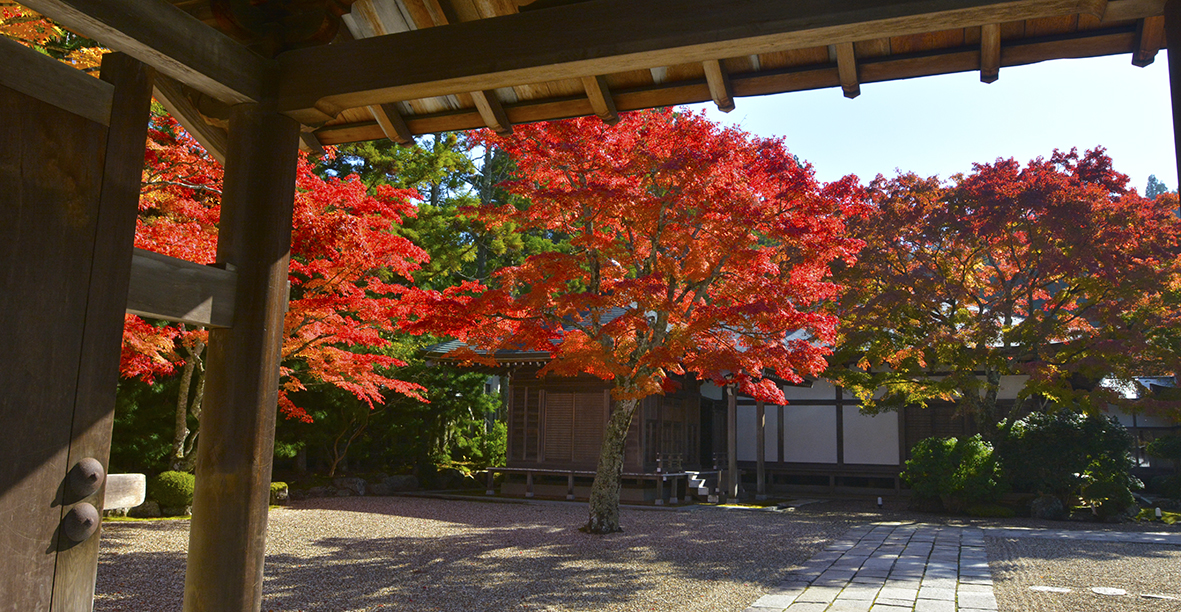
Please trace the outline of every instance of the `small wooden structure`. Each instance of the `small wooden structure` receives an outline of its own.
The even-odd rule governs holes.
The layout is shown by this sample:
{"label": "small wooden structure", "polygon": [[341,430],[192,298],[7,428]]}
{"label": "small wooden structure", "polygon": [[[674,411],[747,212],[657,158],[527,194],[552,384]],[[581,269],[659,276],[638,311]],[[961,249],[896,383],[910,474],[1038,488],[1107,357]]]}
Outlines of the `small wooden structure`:
{"label": "small wooden structure", "polygon": [[[131,58],[113,58],[99,81],[46,63],[46,57],[0,40],[0,96],[7,116],[0,129],[0,401],[0,516],[15,517],[0,524],[0,610],[89,610],[97,564],[97,538],[87,531],[86,506],[102,507],[102,480],[94,470],[79,470],[73,489],[67,476],[88,457],[105,468],[119,355],[119,329],[131,295],[135,312],[210,324],[207,385],[186,578],[185,611],[259,610],[261,604],[264,547],[297,148],[385,137],[408,144],[415,134],[486,126],[507,133],[514,123],[593,114],[610,123],[623,110],[710,100],[727,111],[743,96],[832,87],[854,97],[863,83],[977,69],[987,83],[1005,67],[1052,59],[1127,53],[1138,66],[1150,62],[1168,37],[1181,50],[1181,0],[683,0],[103,0],[22,0],[24,4]],[[175,260],[133,257],[132,238],[149,89],[226,167],[216,271]],[[1170,65],[1171,80],[1181,84],[1181,60]],[[1173,93],[1174,115],[1181,106],[1181,91]]]}

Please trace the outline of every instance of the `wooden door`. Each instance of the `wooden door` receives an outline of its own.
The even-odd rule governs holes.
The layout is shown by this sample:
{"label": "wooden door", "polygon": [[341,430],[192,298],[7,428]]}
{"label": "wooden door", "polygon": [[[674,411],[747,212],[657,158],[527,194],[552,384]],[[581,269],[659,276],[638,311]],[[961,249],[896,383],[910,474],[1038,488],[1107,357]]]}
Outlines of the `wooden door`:
{"label": "wooden door", "polygon": [[0,603],[0,611],[91,610],[97,564],[98,533],[87,534],[77,519],[102,508],[102,477],[72,485],[67,475],[89,457],[106,471],[121,341],[151,86],[144,66],[122,55],[104,61],[102,81],[0,38],[0,63],[16,69],[0,71],[0,105],[6,116],[0,123],[0,424]]}

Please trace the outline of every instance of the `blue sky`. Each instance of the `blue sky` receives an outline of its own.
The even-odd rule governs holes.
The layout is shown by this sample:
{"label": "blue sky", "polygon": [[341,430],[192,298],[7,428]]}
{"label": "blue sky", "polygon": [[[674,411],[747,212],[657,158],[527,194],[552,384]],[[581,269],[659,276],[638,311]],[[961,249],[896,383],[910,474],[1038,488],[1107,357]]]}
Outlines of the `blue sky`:
{"label": "blue sky", "polygon": [[1166,53],[1161,51],[1153,64],[1145,68],[1132,67],[1129,55],[1052,62],[1002,69],[998,82],[982,84],[977,72],[862,85],[859,98],[844,99],[839,88],[739,99],[733,112],[722,114],[711,104],[693,106],[706,109],[710,117],[764,136],[784,136],[791,152],[813,164],[818,178],[829,182],[851,172],[867,182],[879,173],[893,175],[896,168],[945,178],[957,172],[970,172],[972,162],[990,162],[1001,156],[1024,162],[1057,149],[1106,147],[1118,170],[1131,176],[1131,185],[1142,191],[1151,173],[1173,190],[1178,184],[1172,130]]}

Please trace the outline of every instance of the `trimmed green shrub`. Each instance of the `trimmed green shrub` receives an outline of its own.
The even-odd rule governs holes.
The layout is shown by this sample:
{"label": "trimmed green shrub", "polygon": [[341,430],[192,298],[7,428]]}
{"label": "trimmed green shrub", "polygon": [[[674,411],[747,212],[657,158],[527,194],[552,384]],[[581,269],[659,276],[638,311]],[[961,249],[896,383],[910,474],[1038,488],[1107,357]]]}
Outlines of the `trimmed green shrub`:
{"label": "trimmed green shrub", "polygon": [[158,502],[162,507],[175,508],[183,508],[192,504],[195,477],[191,474],[184,472],[166,471],[151,479],[148,486],[148,496]]}
{"label": "trimmed green shrub", "polygon": [[1135,499],[1125,483],[1111,481],[1096,481],[1085,486],[1082,490],[1082,500],[1091,505],[1096,516],[1101,519],[1108,519],[1119,515],[1135,504]]}
{"label": "trimmed green shrub", "polygon": [[913,490],[916,496],[925,499],[939,499],[947,511],[958,512],[971,505],[985,505],[995,503],[1005,491],[1000,468],[993,455],[993,447],[976,435],[962,440],[955,438],[928,438],[920,441],[912,450],[912,458],[907,461],[901,477]]}
{"label": "trimmed green shrub", "polygon": [[1111,482],[1136,491],[1143,485],[1128,472],[1134,464],[1131,457],[1134,440],[1124,427],[1113,418],[1065,412],[1055,414],[1035,413],[1015,422],[997,442],[997,454],[1013,489],[1019,492],[1054,495],[1070,506],[1084,485],[1093,482]]}
{"label": "trimmed green shrub", "polygon": [[282,505],[286,504],[289,498],[289,488],[286,482],[272,482],[270,486],[269,505]]}

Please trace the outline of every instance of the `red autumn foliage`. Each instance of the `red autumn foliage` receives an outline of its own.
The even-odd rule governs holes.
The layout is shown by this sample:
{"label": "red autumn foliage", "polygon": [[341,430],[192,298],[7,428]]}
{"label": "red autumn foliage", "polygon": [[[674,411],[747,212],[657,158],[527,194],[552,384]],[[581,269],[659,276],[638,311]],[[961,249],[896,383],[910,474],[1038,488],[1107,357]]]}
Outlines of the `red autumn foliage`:
{"label": "red autumn foliage", "polygon": [[[401,283],[428,258],[425,252],[393,231],[403,218],[414,214],[414,192],[379,186],[371,196],[356,177],[321,179],[302,155],[298,166],[290,272],[291,298],[285,321],[280,405],[287,417],[308,420],[308,415],[287,397],[313,383],[336,385],[370,404],[381,399],[382,388],[420,398],[421,386],[388,376],[388,369],[406,364],[388,354],[396,318],[403,309],[399,298],[406,289]],[[215,257],[222,172],[221,165],[207,156],[170,116],[157,115],[150,129],[135,246],[199,263],[212,263]],[[124,332],[122,375],[146,379],[172,373],[182,361],[175,350],[176,342],[189,342],[204,331],[151,325],[130,314]]]}
{"label": "red autumn foliage", "polygon": [[520,127],[510,138],[484,133],[485,144],[505,149],[517,163],[517,177],[503,186],[530,201],[527,206],[472,211],[491,227],[512,222],[523,230],[570,235],[571,250],[530,256],[523,264],[498,271],[491,287],[467,286],[427,296],[421,312],[428,314],[413,329],[454,336],[479,350],[521,349],[549,351],[554,357],[543,372],[566,376],[584,373],[615,381],[617,399],[643,397],[661,391],[670,374],[688,372],[722,384],[736,382],[746,392],[771,401],[782,401],[781,391],[762,375],[770,371],[789,381],[824,370],[827,346],[834,338],[836,319],[820,307],[839,290],[828,278],[831,261],[851,258],[860,244],[844,235],[844,219],[856,206],[861,193],[853,178],[822,187],[777,139],[756,138],[735,129],[722,129],[702,117],[665,111],[630,114],[613,127],[591,118]]}

